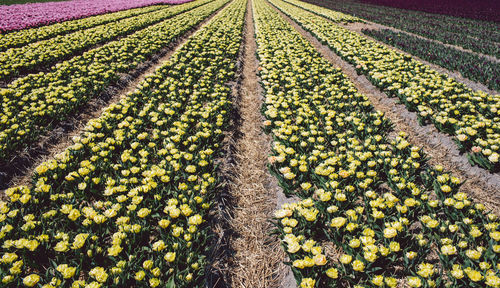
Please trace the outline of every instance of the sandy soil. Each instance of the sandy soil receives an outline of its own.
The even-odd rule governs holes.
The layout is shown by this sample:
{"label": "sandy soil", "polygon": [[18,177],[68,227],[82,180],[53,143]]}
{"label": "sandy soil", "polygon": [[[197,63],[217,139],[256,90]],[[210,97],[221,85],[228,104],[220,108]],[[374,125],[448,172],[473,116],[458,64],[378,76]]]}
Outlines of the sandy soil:
{"label": "sandy soil", "polygon": [[229,271],[232,287],[280,287],[287,288],[296,286],[291,270],[283,264],[285,257],[278,238],[269,234],[274,227],[270,222],[279,202],[287,201],[273,176],[267,170],[267,158],[270,153],[271,141],[270,137],[264,134],[262,127],[263,118],[260,112],[263,98],[257,74],[258,62],[256,58],[256,44],[254,36],[253,11],[250,0],[247,9],[244,41],[243,76],[237,104],[240,117],[238,138],[236,142],[236,161],[234,169],[235,174],[230,185],[234,204],[233,217],[230,222],[234,234],[231,240],[231,245],[234,255],[230,262]]}

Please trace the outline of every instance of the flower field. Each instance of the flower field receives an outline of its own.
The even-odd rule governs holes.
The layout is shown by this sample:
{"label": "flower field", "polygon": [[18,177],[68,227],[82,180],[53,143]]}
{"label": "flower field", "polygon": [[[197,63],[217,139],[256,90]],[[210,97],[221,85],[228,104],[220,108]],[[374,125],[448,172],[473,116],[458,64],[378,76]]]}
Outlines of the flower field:
{"label": "flower field", "polygon": [[428,40],[423,40],[420,38],[402,32],[396,33],[388,29],[380,30],[370,30],[366,29],[363,33],[390,45],[404,50],[425,60],[453,71],[458,71],[467,78],[484,84],[488,87],[495,90],[500,90],[500,65],[484,57],[441,45]]}
{"label": "flower field", "polygon": [[[484,213],[484,206],[473,202],[464,193],[456,193],[461,180],[437,167],[429,167],[421,148],[410,145],[403,134],[390,141],[387,136],[392,124],[381,114],[375,111],[366,97],[358,92],[342,73],[332,67],[288,24],[267,4],[255,0],[257,15],[259,55],[262,65],[261,76],[266,92],[264,113],[267,119],[266,128],[274,137],[273,154],[270,158],[271,168],[286,192],[305,199],[299,202],[285,205],[276,214],[278,229],[290,258],[295,273],[303,287],[347,287],[351,285],[368,285],[396,287],[400,281],[411,287],[430,287],[450,285],[454,287],[483,287],[483,283],[500,285],[500,279],[495,272],[496,260],[497,246],[496,215]],[[328,262],[327,253],[333,253],[338,259]],[[333,247],[321,245],[329,241]],[[274,34],[266,31],[281,31]]]}
{"label": "flower field", "polygon": [[[500,244],[498,190],[481,191],[492,183],[482,178],[468,185],[462,168],[440,163],[450,153],[434,159],[433,147],[399,130],[399,124],[374,107],[374,92],[399,99],[407,111],[418,115],[415,125],[431,125],[455,142],[465,158],[493,178],[500,169],[500,95],[472,88],[449,74],[439,72],[411,55],[370,39],[349,27],[366,24],[364,17],[357,17],[297,0],[202,0],[184,1],[92,2],[76,0],[1,7],[10,11],[46,7],[53,15],[40,22],[13,20],[0,36],[0,179],[7,175],[0,197],[0,287],[274,287],[278,288],[347,287],[500,287]],[[24,150],[33,148],[62,124],[72,125],[87,104],[104,93],[117,93],[116,98],[104,101],[84,126],[48,148],[43,155],[28,159],[29,168],[9,167]],[[132,79],[120,91],[111,90],[126,76]],[[252,229],[269,236],[254,242]],[[58,14],[51,7],[79,7],[70,13],[62,8]],[[325,48],[343,62],[326,57]],[[446,59],[448,53],[444,50],[433,57]],[[256,215],[259,205],[272,208]],[[258,103],[261,109],[249,108],[248,101]],[[141,66],[150,67],[144,72],[133,72]],[[351,65],[356,79],[344,66]],[[248,165],[254,159],[264,165]],[[246,166],[260,171],[244,171]],[[235,222],[247,218],[243,226]]]}
{"label": "flower field", "polygon": [[[88,51],[81,55],[55,65],[46,73],[31,74],[16,80],[0,91],[4,104],[0,115],[0,159],[8,157],[9,153],[14,153],[19,147],[28,146],[52,122],[56,120],[62,120],[84,103],[99,93],[111,82],[116,80],[119,72],[125,72],[135,67],[154,53],[159,51],[183,33],[197,24],[223,5],[228,0],[217,0],[205,6],[187,12],[139,31],[129,36]],[[185,9],[199,2],[193,2],[173,8],[176,9]],[[200,2],[209,2],[204,0]]]}
{"label": "flower field", "polygon": [[33,286],[42,284],[46,287],[64,286],[73,287],[122,287],[131,285],[157,287],[198,287],[208,261],[204,256],[210,247],[210,236],[206,221],[217,184],[217,177],[213,163],[220,153],[219,140],[227,126],[230,106],[230,89],[223,85],[234,77],[245,8],[244,1],[235,1],[224,10],[177,51],[169,61],[139,85],[138,89],[107,109],[100,118],[90,121],[81,137],[75,138],[74,143],[53,159],[43,163],[35,169],[32,188],[22,186],[8,189],[9,202],[2,202],[2,282],[5,287]]}
{"label": "flower field", "polygon": [[[341,11],[377,23],[360,30],[365,34],[432,63],[453,71],[457,71],[467,78],[481,83],[491,89],[499,91],[500,81],[497,70],[500,70],[500,64],[497,60],[500,56],[499,35],[500,27],[499,23],[481,21],[420,12],[415,11],[398,9],[355,2],[350,0],[342,1],[335,0],[326,2],[315,0],[308,0],[309,2]],[[308,10],[324,16],[326,9],[311,9],[314,5],[302,3],[301,5],[311,5]],[[442,0],[439,5],[446,5]],[[418,2],[412,2],[413,6]]]}
{"label": "flower field", "polygon": [[75,0],[77,1],[59,2],[37,3],[18,5],[0,6],[0,13],[6,16],[1,18],[0,23],[0,32],[6,32],[41,26],[64,21],[82,18],[90,16],[102,14],[157,4],[181,4],[189,1],[183,0],[144,0],[131,2],[122,0],[101,1],[81,0]]}
{"label": "flower field", "polygon": [[[364,19],[420,35],[430,39],[439,40],[445,43],[454,44],[478,52],[489,55],[498,55],[500,51],[498,45],[494,45],[500,40],[499,22],[489,22],[463,18],[452,17],[443,15],[426,13],[416,11],[399,9],[360,3],[352,1],[328,1],[329,6],[341,12],[347,13]],[[481,42],[476,40],[481,38]],[[434,29],[427,29],[431,27]]]}
{"label": "flower field", "polygon": [[66,35],[58,36],[45,40],[37,41],[21,47],[8,49],[0,54],[0,65],[5,78],[15,77],[24,72],[30,72],[37,67],[49,66],[60,61],[60,60],[98,44],[107,42],[121,36],[129,34],[162,21],[168,18],[184,11],[175,5],[172,9],[166,8],[137,16],[116,21],[88,29],[80,27],[78,31]]}
{"label": "flower field", "polygon": [[27,44],[47,39],[55,36],[62,35],[79,30],[91,28],[96,26],[123,19],[158,10],[165,7],[160,5],[156,5],[154,6],[148,6],[141,8],[125,10],[123,11],[95,16],[76,20],[63,22],[31,29],[26,29],[3,34],[0,34],[0,51],[4,51],[13,47],[20,47]]}
{"label": "flower field", "polygon": [[36,42],[17,48],[12,48],[0,53],[0,68],[3,73],[0,80],[10,79],[23,73],[36,72],[35,68],[40,68],[46,66],[51,66],[58,62],[96,45],[111,41],[121,36],[125,36],[153,25],[197,6],[199,2],[195,2],[181,6],[175,6],[116,21],[87,29],[81,28],[76,32]]}
{"label": "flower field", "polygon": [[342,27],[333,25],[324,18],[320,16],[304,10],[280,0],[271,1],[284,12],[317,36],[345,60],[354,65],[360,74],[365,74],[373,84],[391,96],[399,98],[401,102],[405,104],[410,111],[416,111],[422,124],[432,123],[438,129],[453,136],[461,150],[468,153],[470,161],[492,171],[500,170],[499,158],[500,130],[499,106],[500,95],[490,95],[481,91],[475,91],[456,81],[452,78],[442,74],[402,53],[398,52]]}

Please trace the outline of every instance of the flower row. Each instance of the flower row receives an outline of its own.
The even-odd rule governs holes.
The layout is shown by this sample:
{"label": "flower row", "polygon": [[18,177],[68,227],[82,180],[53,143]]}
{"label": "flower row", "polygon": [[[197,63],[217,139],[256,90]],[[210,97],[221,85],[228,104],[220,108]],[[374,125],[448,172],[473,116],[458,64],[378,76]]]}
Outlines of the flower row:
{"label": "flower row", "polygon": [[69,34],[63,35],[29,44],[25,46],[17,48],[11,48],[0,53],[0,80],[8,81],[16,77],[20,74],[25,74],[37,71],[44,67],[48,67],[60,61],[81,53],[94,46],[111,41],[119,37],[128,35],[163,21],[167,19],[208,2],[209,1],[196,1],[182,5],[167,7],[159,10],[86,29],[82,29]]}
{"label": "flower row", "polygon": [[355,66],[358,73],[366,75],[371,82],[389,95],[398,97],[408,110],[416,112],[421,124],[432,123],[438,129],[453,136],[461,151],[468,152],[468,157],[471,162],[491,171],[500,171],[500,95],[490,95],[481,91],[474,91],[450,77],[436,71],[407,55],[371,40],[361,35],[341,27],[322,17],[305,10],[289,4],[280,0],[272,0],[271,2],[326,44],[341,57]]}
{"label": "flower row", "polygon": [[429,167],[422,149],[411,145],[402,134],[390,141],[388,134],[392,125],[380,112],[374,111],[367,97],[359,93],[346,76],[332,66],[264,0],[256,0],[254,5],[261,83],[266,96],[262,111],[265,117],[265,128],[273,137],[272,154],[269,158],[271,172],[276,176],[285,193],[303,198],[300,202],[286,204],[275,213],[277,232],[290,259],[290,265],[301,287],[443,287],[500,287],[499,267],[500,239],[497,216],[486,213],[484,205],[473,202],[466,194],[459,192],[460,180],[438,167]]}
{"label": "flower row", "polygon": [[35,3],[15,5],[0,5],[0,14],[4,16],[0,20],[0,33],[47,25],[49,24],[82,18],[97,15],[124,10],[160,4],[182,4],[191,0],[139,0],[131,2],[127,0],[102,0],[98,1],[94,0],[74,0],[70,1],[39,3]]}
{"label": "flower row", "polygon": [[413,36],[403,32],[395,32],[389,29],[378,30],[366,29],[362,29],[363,33],[387,44],[400,49],[406,52],[438,65],[452,71],[458,71],[464,77],[482,83],[491,89],[500,91],[500,63],[488,59],[478,55],[450,47],[428,40]]}
{"label": "flower row", "polygon": [[305,2],[298,0],[287,0],[285,1],[294,5],[302,8],[311,12],[316,13],[325,17],[337,23],[345,23],[360,22],[364,22],[360,18],[354,17],[348,14],[343,13],[336,11],[328,9],[322,9],[318,6]]}
{"label": "flower row", "polygon": [[166,6],[156,5],[154,6],[150,6],[111,13],[75,20],[68,21],[40,27],[16,31],[4,34],[0,34],[0,51],[4,51],[13,47],[20,47],[30,43],[36,42],[82,29],[86,29],[127,18],[159,10]]}
{"label": "flower row", "polygon": [[500,57],[500,47],[497,45],[500,40],[500,25],[496,22],[490,22],[422,12],[405,9],[401,9],[384,6],[374,5],[352,1],[330,1],[327,3],[316,0],[313,0],[314,4],[327,7],[334,10],[350,14],[371,21],[412,33],[420,35],[427,38],[462,47],[477,52],[493,56]]}
{"label": "flower row", "polygon": [[[389,29],[378,30],[372,29],[363,29],[363,33],[376,39],[401,49],[411,54],[430,62],[441,66],[452,71],[458,71],[465,77],[484,84],[489,88],[495,90],[500,90],[500,80],[499,76],[500,66],[495,62],[482,56],[471,53],[450,47],[428,40],[416,37],[403,32],[395,32]],[[334,13],[346,15],[329,9],[325,9],[318,6],[296,0],[285,1],[306,10],[325,17],[335,22],[340,22],[335,20],[330,14]],[[423,25],[419,22],[419,27],[426,31],[440,31],[444,27],[434,27],[434,29],[428,29],[429,25]],[[473,43],[477,45],[484,42],[474,39]],[[358,22],[363,20],[355,18]],[[410,23],[405,19],[404,23]],[[415,25],[411,22],[410,25]]]}
{"label": "flower row", "polygon": [[214,242],[210,225],[212,208],[219,184],[216,160],[221,157],[223,133],[228,128],[231,105],[231,90],[227,83],[235,80],[236,66],[242,35],[246,1],[238,0],[231,3],[193,36],[162,66],[138,85],[138,89],[128,94],[117,103],[110,105],[100,117],[89,121],[83,133],[64,152],[36,167],[31,188],[24,186],[9,188],[6,192],[7,201],[0,202],[0,277],[3,287],[203,287]]}
{"label": "flower row", "polygon": [[100,93],[107,87],[118,80],[121,73],[126,73],[133,69],[153,55],[164,49],[184,33],[202,21],[225,4],[229,0],[217,0],[191,10],[137,32],[129,36],[89,51],[68,61],[56,64],[48,73],[33,74],[16,80],[5,89],[0,89],[0,94],[3,98],[3,104],[0,116],[0,159],[4,159],[19,148],[27,146],[38,138],[42,133],[50,128],[51,123],[63,120],[71,113],[86,102]]}

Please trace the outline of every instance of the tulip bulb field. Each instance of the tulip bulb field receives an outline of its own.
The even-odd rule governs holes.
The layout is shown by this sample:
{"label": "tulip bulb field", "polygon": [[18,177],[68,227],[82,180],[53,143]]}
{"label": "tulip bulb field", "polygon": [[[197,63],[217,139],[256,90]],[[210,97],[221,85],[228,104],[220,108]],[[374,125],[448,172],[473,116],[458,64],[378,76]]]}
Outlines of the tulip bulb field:
{"label": "tulip bulb field", "polygon": [[[129,1],[74,0],[0,6],[0,287],[278,287],[500,287],[500,57],[500,23],[476,20],[337,0],[149,0]],[[422,31],[400,19],[417,17],[433,24]]]}

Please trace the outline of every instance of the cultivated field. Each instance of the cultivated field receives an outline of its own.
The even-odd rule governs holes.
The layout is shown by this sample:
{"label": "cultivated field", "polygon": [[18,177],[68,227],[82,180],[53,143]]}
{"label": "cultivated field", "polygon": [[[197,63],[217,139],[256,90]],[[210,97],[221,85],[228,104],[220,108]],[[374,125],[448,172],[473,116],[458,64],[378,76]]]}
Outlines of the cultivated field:
{"label": "cultivated field", "polygon": [[0,36],[0,287],[264,287],[268,288],[321,287],[500,287],[500,77],[500,26],[496,23],[368,5],[359,2],[280,0],[174,0],[108,1],[73,0],[1,7]]}

